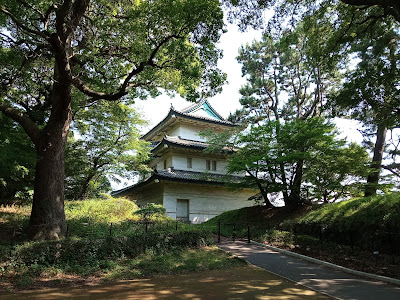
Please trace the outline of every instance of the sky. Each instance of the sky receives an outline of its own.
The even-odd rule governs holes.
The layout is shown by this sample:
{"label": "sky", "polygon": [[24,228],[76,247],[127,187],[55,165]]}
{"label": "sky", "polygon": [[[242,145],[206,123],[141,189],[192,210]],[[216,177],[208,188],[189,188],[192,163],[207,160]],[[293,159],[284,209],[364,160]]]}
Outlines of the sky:
{"label": "sky", "polygon": [[[239,98],[240,100],[239,88],[247,82],[243,76],[242,78],[241,66],[236,59],[240,45],[251,44],[252,40],[260,40],[263,32],[250,29],[245,32],[238,31],[237,26],[232,24],[227,24],[227,32],[223,34],[220,40],[219,46],[223,51],[224,57],[218,62],[218,67],[227,74],[227,79],[228,83],[223,86],[223,90],[220,94],[208,99],[209,102],[218,113],[225,118],[240,108]],[[159,122],[168,114],[171,104],[178,110],[182,110],[186,107],[193,104],[178,96],[171,98],[166,95],[162,95],[154,99],[150,98],[146,100],[137,100],[134,106],[135,109],[141,112],[143,117],[149,121],[149,125],[142,128],[142,134],[145,133]],[[341,132],[340,138],[346,138],[350,142],[356,142],[361,143],[362,139],[362,135],[357,130],[359,124],[352,120],[347,120],[337,119],[336,122]]]}

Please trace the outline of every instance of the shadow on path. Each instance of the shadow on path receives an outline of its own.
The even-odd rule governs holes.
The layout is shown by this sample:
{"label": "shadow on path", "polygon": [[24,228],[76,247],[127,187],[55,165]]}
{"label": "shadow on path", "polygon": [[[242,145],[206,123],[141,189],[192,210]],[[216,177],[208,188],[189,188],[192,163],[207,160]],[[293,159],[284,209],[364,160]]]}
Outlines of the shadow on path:
{"label": "shadow on path", "polygon": [[162,276],[149,279],[128,280],[90,286],[56,288],[22,291],[14,293],[0,294],[1,300],[15,300],[28,298],[35,299],[124,299],[218,299],[275,299],[279,300],[304,299],[321,300],[330,298],[302,286],[253,266],[221,270],[206,271],[174,276]]}
{"label": "shadow on path", "polygon": [[297,283],[339,299],[347,299],[374,300],[378,299],[387,300],[400,300],[400,287],[393,285],[367,279],[336,270],[270,250],[264,247],[239,241],[235,242],[225,240],[216,245],[222,249],[232,253],[246,260],[252,264],[289,279]]}

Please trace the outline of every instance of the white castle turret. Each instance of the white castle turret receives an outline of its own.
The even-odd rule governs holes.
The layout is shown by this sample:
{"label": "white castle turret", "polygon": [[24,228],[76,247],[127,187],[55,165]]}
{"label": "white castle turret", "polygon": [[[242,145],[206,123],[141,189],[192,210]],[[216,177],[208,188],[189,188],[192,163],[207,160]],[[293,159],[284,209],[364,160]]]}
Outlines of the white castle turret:
{"label": "white castle turret", "polygon": [[232,191],[228,190],[226,186],[227,181],[240,181],[240,176],[227,176],[225,168],[229,152],[217,153],[206,153],[202,151],[208,147],[207,140],[198,133],[210,129],[218,134],[236,125],[225,120],[214,110],[207,100],[203,100],[188,107],[182,111],[176,111],[172,105],[167,116],[141,138],[151,143],[153,160],[148,164],[154,171],[150,176],[134,185],[112,193],[113,196],[124,196],[136,201],[139,206],[149,203],[163,204],[169,216],[178,220],[200,223],[226,211],[253,205],[251,201],[246,200],[258,192],[253,189],[243,189]]}

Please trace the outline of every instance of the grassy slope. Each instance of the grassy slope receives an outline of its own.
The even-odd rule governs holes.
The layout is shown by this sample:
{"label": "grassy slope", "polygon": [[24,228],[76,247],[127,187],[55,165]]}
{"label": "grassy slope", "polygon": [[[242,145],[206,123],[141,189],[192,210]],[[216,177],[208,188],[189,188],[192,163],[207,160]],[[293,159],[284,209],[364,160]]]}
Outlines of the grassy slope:
{"label": "grassy slope", "polygon": [[205,226],[215,227],[220,222],[224,224],[240,223],[245,224],[249,223],[256,225],[262,224],[266,227],[279,227],[280,224],[289,222],[298,223],[310,223],[337,224],[341,224],[341,226],[351,227],[355,224],[374,225],[378,227],[385,225],[390,226],[395,228],[400,225],[400,193],[394,193],[386,195],[364,198],[357,198],[342,202],[323,205],[306,206],[302,207],[297,210],[291,210],[284,208],[268,208],[261,206],[249,207],[226,212],[204,223]]}
{"label": "grassy slope", "polygon": [[93,199],[95,200],[75,201],[65,201],[65,211],[67,220],[78,220],[90,222],[104,222],[108,223],[113,222],[120,222],[133,219],[133,213],[138,209],[137,205],[133,202],[125,199],[119,199],[99,200]]}
{"label": "grassy slope", "polygon": [[225,236],[232,236],[233,224],[235,224],[236,236],[241,237],[247,236],[247,224],[249,224],[251,229],[251,237],[255,240],[261,241],[264,233],[269,229],[278,227],[284,220],[290,220],[306,214],[315,208],[311,206],[305,206],[301,207],[297,210],[288,209],[284,207],[278,208],[273,208],[262,206],[253,206],[230,211],[224,213],[200,225],[216,233],[219,221],[221,224],[221,234]]}
{"label": "grassy slope", "polygon": [[377,228],[382,227],[399,228],[400,224],[400,193],[393,193],[387,195],[364,198],[358,198],[347,201],[326,205],[317,210],[313,211],[302,217],[296,222],[301,223],[310,223],[339,224],[348,228],[357,225],[372,226]]}
{"label": "grassy slope", "polygon": [[[244,208],[239,210],[229,211],[203,224],[216,232],[218,222],[225,223],[237,222],[236,233],[238,237],[246,237],[247,229],[239,225],[240,222],[251,224],[251,238],[260,242],[265,242],[272,245],[354,269],[400,279],[400,270],[398,266],[400,258],[398,254],[400,238],[400,193],[394,193],[386,195],[364,198],[358,198],[342,202],[301,208],[297,211],[290,211],[284,208],[270,209],[259,207]],[[354,249],[348,242],[348,232],[356,234],[358,239],[364,240],[365,244],[356,243]],[[320,224],[335,231],[328,237],[324,231],[322,241],[319,236]],[[221,235],[232,236],[232,225],[221,226]],[[315,235],[305,235],[301,232],[301,228],[312,228]],[[289,231],[271,230],[272,227],[287,230],[291,228],[296,230],[296,235]],[[340,240],[347,233],[347,243],[342,244]],[[373,254],[373,250],[381,250],[378,257]],[[387,236],[387,232],[392,232],[391,242]],[[334,237],[339,238],[337,243],[333,242]],[[393,249],[391,249],[392,241],[396,243]],[[378,233],[383,234],[378,241]],[[395,255],[391,252],[395,250]]]}

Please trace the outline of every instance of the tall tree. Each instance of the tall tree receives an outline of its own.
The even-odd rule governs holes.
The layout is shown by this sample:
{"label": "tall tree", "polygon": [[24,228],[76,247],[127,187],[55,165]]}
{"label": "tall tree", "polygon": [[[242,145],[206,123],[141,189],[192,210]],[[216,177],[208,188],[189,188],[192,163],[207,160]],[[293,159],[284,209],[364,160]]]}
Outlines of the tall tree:
{"label": "tall tree", "polygon": [[[330,6],[336,7],[340,5],[346,9],[337,11],[337,13],[344,14],[360,9],[369,11],[369,19],[373,19],[392,18],[400,23],[400,3],[396,0],[323,0],[319,1],[307,0],[291,1],[283,0],[224,0],[223,2],[228,10],[228,19],[232,22],[238,23],[239,27],[244,30],[249,26],[257,28],[262,27],[266,23],[263,12],[274,9],[274,22],[281,18],[291,17],[293,21],[301,19],[303,15],[312,14],[322,6]],[[357,25],[356,22],[351,25]]]}
{"label": "tall tree", "polygon": [[[231,174],[245,171],[247,175],[245,184],[250,184],[258,188],[266,204],[270,204],[271,200],[268,196],[276,192],[284,192],[288,186],[290,191],[293,185],[299,185],[299,194],[296,201],[284,198],[285,206],[293,207],[297,204],[313,200],[322,200],[326,202],[346,196],[352,190],[359,191],[353,184],[355,180],[365,175],[366,165],[368,155],[362,147],[354,144],[347,146],[344,140],[338,139],[335,126],[321,118],[317,117],[304,120],[297,119],[281,124],[277,121],[268,121],[262,126],[252,125],[241,132],[233,131],[230,136],[226,133],[218,135],[208,132],[206,135],[212,146],[207,151],[220,151],[227,147],[231,148],[235,153],[229,158],[227,170]],[[296,182],[296,170],[298,161],[302,162],[303,172],[300,184]],[[303,190],[309,191],[308,195],[304,196]],[[281,174],[286,174],[285,178]]]}
{"label": "tall tree", "polygon": [[327,94],[338,86],[342,77],[338,70],[343,62],[339,54],[329,54],[331,37],[334,29],[329,18],[323,20],[313,17],[307,17],[296,28],[265,33],[260,41],[255,41],[250,45],[242,46],[239,52],[238,60],[242,65],[242,73],[247,79],[247,84],[240,89],[242,96],[240,100],[243,108],[239,115],[243,118],[249,118],[256,122],[263,119],[275,120],[292,119],[305,119],[309,117],[321,115],[327,100]]}
{"label": "tall tree", "polygon": [[357,55],[360,61],[352,72],[349,72],[345,82],[339,94],[333,97],[336,103],[346,110],[347,114],[356,119],[364,123],[367,132],[374,132],[376,137],[375,143],[373,147],[373,156],[371,166],[371,171],[367,178],[367,183],[365,193],[366,197],[376,194],[385,148],[387,131],[399,126],[398,118],[400,106],[400,93],[399,89],[400,75],[400,36],[397,30],[393,26],[392,22],[388,21],[375,27],[361,39],[357,43],[353,44],[353,50]]}
{"label": "tall tree", "polygon": [[[305,120],[323,114],[324,107],[327,101],[327,93],[335,88],[340,83],[341,75],[338,71],[338,66],[341,59],[338,55],[327,55],[327,50],[330,46],[329,39],[333,31],[333,26],[328,18],[321,21],[314,17],[307,17],[294,30],[277,30],[264,34],[262,40],[241,48],[239,52],[238,60],[243,64],[242,71],[248,82],[240,91],[242,95],[241,102],[244,108],[231,117],[231,120],[245,119],[264,127],[265,120],[277,122],[276,131],[279,138],[280,124],[289,120]],[[300,160],[294,163],[294,169],[288,171],[282,163],[279,169],[281,173],[282,183],[285,187],[283,193],[287,205],[296,203],[300,198],[300,190],[303,178],[304,161]]]}
{"label": "tall tree", "polygon": [[67,197],[74,199],[85,199],[90,196],[99,192],[105,192],[103,188],[110,188],[110,184],[107,178],[109,176],[115,178],[115,174],[126,177],[147,169],[143,162],[148,159],[148,152],[147,143],[141,140],[139,128],[146,123],[133,109],[119,102],[105,102],[101,101],[84,110],[78,112],[72,126],[72,131],[79,137],[76,139],[70,138],[67,145],[66,162],[66,183]]}
{"label": "tall tree", "polygon": [[172,91],[177,91],[191,101],[201,94],[213,94],[225,79],[216,67],[220,52],[215,46],[222,32],[223,14],[217,0],[148,1],[64,0],[55,1],[19,0],[4,0],[0,7],[1,64],[0,85],[0,112],[18,122],[35,145],[37,156],[33,203],[29,229],[32,238],[60,238],[66,231],[64,207],[64,190],[65,148],[73,114],[81,107],[101,100],[114,101],[121,99],[128,102],[136,98],[160,94],[160,88]]}
{"label": "tall tree", "polygon": [[309,199],[314,199],[326,203],[349,197],[361,196],[364,189],[364,185],[361,181],[368,173],[369,156],[365,148],[358,144],[354,143],[346,146],[344,141],[336,138],[330,142],[329,147],[318,147],[314,153],[311,160],[306,167],[304,179]]}

